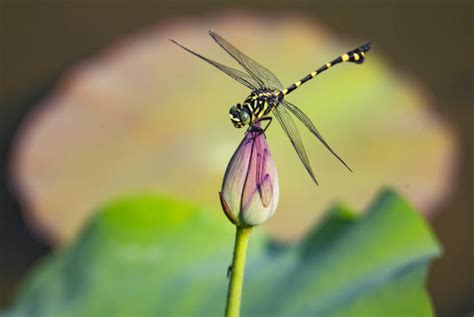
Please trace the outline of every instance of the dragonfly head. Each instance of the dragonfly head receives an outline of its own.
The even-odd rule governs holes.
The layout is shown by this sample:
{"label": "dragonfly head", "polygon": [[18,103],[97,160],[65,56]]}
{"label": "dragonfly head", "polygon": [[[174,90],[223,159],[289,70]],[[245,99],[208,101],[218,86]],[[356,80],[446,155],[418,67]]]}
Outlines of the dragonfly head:
{"label": "dragonfly head", "polygon": [[246,125],[250,123],[250,119],[251,117],[249,113],[247,111],[242,108],[240,104],[238,104],[231,107],[229,113],[230,118],[232,122],[236,128],[241,128]]}

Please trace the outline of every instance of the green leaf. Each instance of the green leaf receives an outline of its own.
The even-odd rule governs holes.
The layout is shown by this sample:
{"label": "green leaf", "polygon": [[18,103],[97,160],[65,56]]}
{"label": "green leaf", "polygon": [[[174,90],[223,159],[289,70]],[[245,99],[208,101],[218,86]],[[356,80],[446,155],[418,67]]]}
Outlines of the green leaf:
{"label": "green leaf", "polygon": [[[227,285],[226,272],[231,259],[234,231],[226,218],[216,211],[211,211],[165,198],[150,196],[141,196],[115,202],[103,209],[84,231],[77,242],[47,259],[33,271],[6,316],[223,316]],[[440,252],[437,242],[421,217],[411,206],[394,192],[386,189],[376,200],[364,215],[357,218],[354,212],[342,206],[334,206],[321,226],[296,245],[280,245],[256,232],[251,238],[244,286],[242,316],[432,316],[430,300],[424,285],[429,261]]]}

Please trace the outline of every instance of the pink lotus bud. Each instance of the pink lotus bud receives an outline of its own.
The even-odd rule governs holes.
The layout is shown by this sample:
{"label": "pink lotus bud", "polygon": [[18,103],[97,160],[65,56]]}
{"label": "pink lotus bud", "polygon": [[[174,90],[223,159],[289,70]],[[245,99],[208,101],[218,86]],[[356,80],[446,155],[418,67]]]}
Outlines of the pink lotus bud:
{"label": "pink lotus bud", "polygon": [[220,195],[222,206],[227,216],[231,222],[238,226],[255,226],[263,223],[272,216],[277,206],[279,197],[279,186],[276,168],[269,149],[264,132],[258,131],[247,132],[243,140],[232,157],[226,170]]}

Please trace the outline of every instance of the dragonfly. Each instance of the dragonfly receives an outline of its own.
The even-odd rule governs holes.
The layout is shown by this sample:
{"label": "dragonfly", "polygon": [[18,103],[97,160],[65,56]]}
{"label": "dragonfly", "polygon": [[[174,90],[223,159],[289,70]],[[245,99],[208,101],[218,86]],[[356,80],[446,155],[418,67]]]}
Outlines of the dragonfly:
{"label": "dragonfly", "polygon": [[[212,60],[194,51],[171,39],[169,40],[188,52],[210,64],[243,85],[249,88],[251,92],[242,103],[237,103],[230,108],[229,115],[231,121],[236,128],[249,127],[249,131],[257,131],[265,132],[272,121],[272,115],[276,118],[289,139],[306,170],[317,186],[318,183],[296,125],[292,117],[293,114],[324,146],[333,155],[350,171],[353,172],[348,165],[329,145],[306,114],[295,105],[284,98],[304,84],[335,65],[347,62],[362,64],[372,44],[369,42],[338,57],[320,67],[286,88],[281,83],[277,76],[268,69],[249,57],[212,30],[208,33],[218,45],[223,49],[241,66],[243,70],[232,68]],[[260,127],[263,121],[267,121],[265,128]]]}

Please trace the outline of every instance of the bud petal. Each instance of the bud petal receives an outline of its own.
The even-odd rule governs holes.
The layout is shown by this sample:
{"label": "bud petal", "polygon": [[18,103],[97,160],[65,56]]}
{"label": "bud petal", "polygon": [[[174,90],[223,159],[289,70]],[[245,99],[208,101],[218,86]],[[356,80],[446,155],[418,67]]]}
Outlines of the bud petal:
{"label": "bud petal", "polygon": [[249,131],[245,136],[230,161],[225,174],[220,196],[222,205],[225,212],[230,221],[239,226],[255,226],[263,223],[272,216],[276,208],[279,197],[279,191],[278,178],[276,168],[263,132],[255,131]]}

